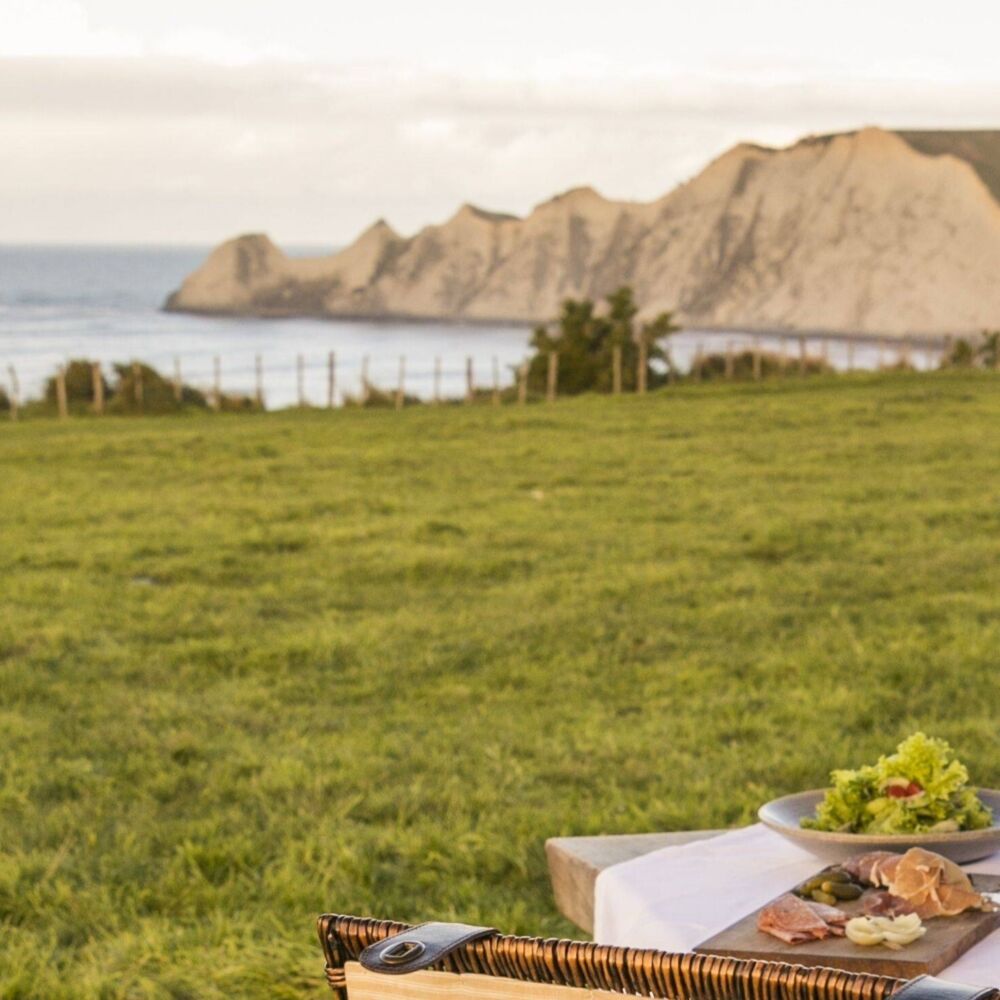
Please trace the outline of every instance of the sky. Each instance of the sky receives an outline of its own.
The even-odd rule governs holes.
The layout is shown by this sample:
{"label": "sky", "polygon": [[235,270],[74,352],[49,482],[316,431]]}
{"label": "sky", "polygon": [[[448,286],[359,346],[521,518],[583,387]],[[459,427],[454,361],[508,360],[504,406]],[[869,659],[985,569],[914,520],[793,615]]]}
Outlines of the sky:
{"label": "sky", "polygon": [[495,0],[354,0],[0,0],[0,242],[213,243],[242,232],[268,232],[280,245],[340,246],[381,216],[404,234],[448,218],[463,202],[520,214],[562,190],[587,183],[613,198],[648,200],[661,195],[738,141],[785,145],[804,135],[862,127],[1000,127],[1000,4],[995,0],[698,0]]}

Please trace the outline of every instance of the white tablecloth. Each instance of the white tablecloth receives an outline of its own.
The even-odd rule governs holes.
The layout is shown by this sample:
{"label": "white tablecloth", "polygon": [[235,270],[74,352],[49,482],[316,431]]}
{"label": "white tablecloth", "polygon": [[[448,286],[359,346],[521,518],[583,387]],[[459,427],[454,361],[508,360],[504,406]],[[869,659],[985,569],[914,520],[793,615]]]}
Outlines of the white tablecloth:
{"label": "white tablecloth", "polygon": [[[662,849],[604,870],[597,877],[595,903],[595,940],[603,944],[653,948],[669,951],[690,951],[693,947],[774,898],[784,888],[790,888],[818,871],[817,858],[759,824],[701,841]],[[985,938],[939,976],[983,987],[1000,985],[1000,930]],[[968,866],[967,871],[1000,874],[1000,854]]]}

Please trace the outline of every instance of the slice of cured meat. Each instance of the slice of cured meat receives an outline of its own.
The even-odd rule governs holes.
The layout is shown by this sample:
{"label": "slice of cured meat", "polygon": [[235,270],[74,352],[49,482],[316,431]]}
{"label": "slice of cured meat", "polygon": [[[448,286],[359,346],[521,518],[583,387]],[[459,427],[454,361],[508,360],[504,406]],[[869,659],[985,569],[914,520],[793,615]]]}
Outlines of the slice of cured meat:
{"label": "slice of cured meat", "polygon": [[789,893],[782,896],[759,912],[757,924],[758,929],[790,944],[800,943],[809,940],[818,940],[831,936],[832,930],[825,920],[817,914],[810,904]]}
{"label": "slice of cured meat", "polygon": [[802,901],[826,924],[831,934],[841,937],[844,933],[844,927],[850,918],[848,914],[838,908],[822,903],[806,900]]}
{"label": "slice of cured meat", "polygon": [[973,887],[970,879],[958,865],[943,856],[918,848],[911,848],[900,859],[891,872],[883,875],[886,886],[893,896],[906,900],[922,919],[957,915],[969,909],[987,909],[990,905]]}
{"label": "slice of cured meat", "polygon": [[862,911],[867,916],[902,916],[916,912],[914,907],[907,900],[894,896],[886,890],[879,890],[866,892],[862,899]]}
{"label": "slice of cured meat", "polygon": [[851,859],[843,863],[841,867],[849,874],[860,882],[876,886],[885,886],[888,873],[892,871],[903,855],[891,852],[874,851]]}
{"label": "slice of cured meat", "polygon": [[847,861],[842,867],[858,880],[889,892],[868,893],[862,906],[867,915],[901,915],[916,913],[924,920],[942,916],[955,916],[969,909],[989,909],[991,905],[972,885],[971,880],[959,866],[943,856],[915,847],[901,855],[887,852],[872,852]]}

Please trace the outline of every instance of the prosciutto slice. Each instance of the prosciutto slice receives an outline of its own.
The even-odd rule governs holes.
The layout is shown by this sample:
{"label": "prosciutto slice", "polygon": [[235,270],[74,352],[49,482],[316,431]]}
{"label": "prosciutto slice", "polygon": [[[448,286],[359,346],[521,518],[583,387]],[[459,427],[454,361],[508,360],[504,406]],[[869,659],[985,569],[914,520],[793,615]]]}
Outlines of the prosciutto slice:
{"label": "prosciutto slice", "polygon": [[968,876],[957,864],[937,854],[918,848],[910,848],[889,873],[882,872],[883,882],[892,895],[906,900],[923,920],[941,916],[955,916],[969,909],[990,909],[989,904],[980,893],[976,892]]}
{"label": "prosciutto slice", "polygon": [[969,909],[990,910],[992,905],[973,888],[968,876],[957,864],[938,854],[915,847],[901,855],[884,852],[872,852],[844,863],[843,868],[855,877],[883,891],[866,894],[863,906],[867,915],[897,915],[916,913],[924,920],[942,916],[954,916]]}
{"label": "prosciutto slice", "polygon": [[902,856],[896,853],[884,851],[875,851],[850,859],[842,864],[842,869],[860,882],[876,886],[887,885],[886,878],[898,863]]}
{"label": "prosciutto slice", "polygon": [[[761,910],[758,916],[757,929],[790,944],[796,944],[811,940],[820,940],[832,935],[835,931],[815,909],[819,904],[809,903],[789,893],[782,896]],[[822,908],[833,910],[833,906]]]}

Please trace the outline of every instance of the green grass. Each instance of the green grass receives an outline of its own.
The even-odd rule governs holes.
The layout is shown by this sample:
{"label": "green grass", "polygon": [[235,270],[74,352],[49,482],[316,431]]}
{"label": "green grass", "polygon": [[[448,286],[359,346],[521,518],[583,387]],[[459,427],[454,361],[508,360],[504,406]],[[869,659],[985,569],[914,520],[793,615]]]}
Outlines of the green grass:
{"label": "green grass", "polygon": [[323,909],[408,919],[457,918],[546,935],[570,931],[553,909],[542,850],[545,836],[745,824],[771,795],[822,783],[830,767],[863,762],[918,727],[953,740],[982,784],[1000,785],[1000,378],[957,372],[788,381],[777,385],[684,387],[644,398],[562,400],[557,406],[88,420],[0,425],[0,997],[23,998],[324,997],[312,919]]}

